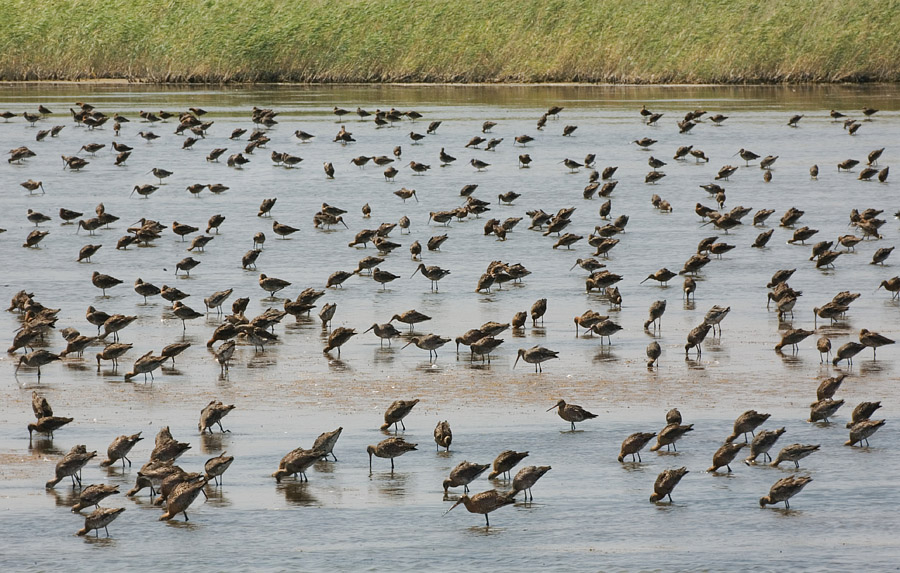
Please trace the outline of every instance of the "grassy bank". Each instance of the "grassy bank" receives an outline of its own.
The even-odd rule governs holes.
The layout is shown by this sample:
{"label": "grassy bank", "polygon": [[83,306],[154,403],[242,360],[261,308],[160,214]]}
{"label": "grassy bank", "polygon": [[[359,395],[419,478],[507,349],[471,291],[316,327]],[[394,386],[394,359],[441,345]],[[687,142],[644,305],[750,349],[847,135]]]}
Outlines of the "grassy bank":
{"label": "grassy bank", "polygon": [[289,81],[294,82],[551,82],[560,81],[658,83],[900,81],[900,3],[893,0],[787,0],[778,3],[755,0],[376,0],[252,0],[240,2],[235,0],[6,0],[0,4],[0,80],[121,78],[161,82]]}

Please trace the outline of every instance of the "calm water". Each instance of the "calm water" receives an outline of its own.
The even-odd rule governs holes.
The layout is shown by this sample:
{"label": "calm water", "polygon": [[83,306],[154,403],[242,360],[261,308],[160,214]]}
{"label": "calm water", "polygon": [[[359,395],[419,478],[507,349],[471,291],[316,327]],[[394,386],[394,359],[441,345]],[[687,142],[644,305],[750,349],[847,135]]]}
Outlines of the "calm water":
{"label": "calm water", "polygon": [[[899,272],[895,257],[883,267],[868,264],[875,249],[897,243],[895,181],[866,183],[836,169],[837,162],[886,146],[879,166],[894,164],[900,113],[894,89],[487,87],[171,90],[149,87],[7,86],[0,89],[0,108],[20,113],[43,104],[57,113],[31,129],[20,117],[0,126],[0,150],[28,145],[38,157],[0,169],[2,243],[8,247],[0,301],[25,288],[47,307],[60,308],[58,328],[71,326],[91,335],[85,307],[140,316],[120,337],[135,344],[116,371],[94,366],[95,349],[44,368],[40,388],[58,414],[77,418],[51,441],[26,439],[36,372],[25,367],[14,377],[15,356],[0,363],[0,496],[3,569],[95,568],[102,565],[163,569],[195,562],[202,546],[212,569],[451,569],[502,563],[509,569],[774,569],[787,565],[841,569],[862,561],[874,569],[893,567],[900,551],[887,523],[894,522],[897,429],[896,347],[860,353],[852,368],[820,365],[814,339],[827,334],[836,348],[866,328],[897,338],[900,304],[876,286]],[[107,482],[130,488],[160,426],[193,446],[178,462],[190,472],[224,450],[236,457],[223,485],[189,509],[190,520],[161,523],[146,499],[109,498],[104,505],[127,507],[105,540],[73,536],[84,520],[68,511],[73,494],[66,481],[50,492],[43,487],[59,457],[77,443],[102,452],[116,435],[144,431],[129,470],[85,467],[84,483]],[[320,299],[311,319],[286,318],[275,330],[280,339],[261,353],[241,341],[226,378],[204,344],[221,319],[213,315],[182,325],[158,296],[145,303],[130,287],[135,279],[176,286],[193,295],[184,302],[201,311],[204,297],[225,287],[251,299],[247,317],[283,304],[258,288],[259,272],[293,282],[283,294],[293,298],[305,287],[323,288],[327,276],[377,251],[346,247],[357,231],[408,215],[412,233],[390,235],[402,245],[380,267],[401,276],[384,290],[368,277],[354,277]],[[598,224],[601,199],[583,200],[588,170],[570,175],[560,161],[596,153],[598,168],[618,165],[611,214],[631,217],[606,265],[621,276],[622,309],[583,289],[586,272],[569,267],[594,251],[583,239],[570,250],[553,250],[554,238],[527,229],[526,210],[577,207],[567,231],[587,236]],[[540,297],[550,301],[544,325],[499,335],[506,340],[487,366],[445,345],[435,362],[402,339],[382,348],[372,333],[358,335],[343,347],[340,360],[321,353],[327,337],[314,313],[326,302],[338,303],[333,325],[364,329],[413,307],[434,318],[415,330],[454,337],[491,319],[505,323]],[[725,182],[726,205],[775,209],[766,228],[740,227],[719,238],[737,247],[699,273],[696,302],[682,302],[679,276],[666,288],[640,280],[663,266],[678,271],[702,238],[716,234],[693,213],[695,203],[716,204],[701,188],[741,148],[779,157],[769,184],[754,163]],[[777,447],[796,442],[822,444],[822,450],[801,462],[801,472],[815,478],[787,510],[760,510],[757,501],[777,479],[795,471],[735,464],[732,475],[703,473],[737,415],[750,407],[773,414],[765,428],[788,428]],[[462,459],[487,464],[503,449],[530,450],[526,463],[554,467],[535,487],[536,501],[496,511],[486,531],[481,518],[442,500],[441,481]],[[781,214],[792,206],[807,211],[800,223],[820,230],[810,243],[849,234],[849,209],[883,208],[882,241],[865,241],[824,272],[809,263],[810,247],[785,244],[793,230],[776,227]],[[151,247],[115,251],[115,242],[141,217],[202,227],[217,212],[227,218],[189,278],[173,275],[188,246],[169,230]],[[376,429],[391,400],[420,398],[406,422],[405,438],[421,448],[398,459],[396,473],[381,459],[369,477],[365,447],[386,437]],[[695,428],[670,456],[645,452],[642,465],[615,462],[621,439],[636,431],[658,431],[674,405]],[[340,425],[345,431],[335,450],[340,462],[315,465],[307,483],[270,478],[283,454]],[[248,115],[253,105],[280,111],[268,142],[241,171],[203,160],[215,146],[241,152],[248,141],[228,141],[234,127],[253,128]],[[794,356],[772,351],[783,329],[813,327],[811,311],[844,290],[862,293],[843,322],[819,327]],[[177,111],[202,106],[215,123],[194,149],[182,151],[175,120],[151,126],[138,120],[138,110]],[[340,126],[331,113],[331,107],[416,109],[424,118],[381,130],[351,114],[343,123],[358,142],[344,147],[331,141]],[[881,400],[887,424],[865,449],[843,447],[850,410],[863,400]],[[194,345],[149,384],[121,379],[136,357],[181,339]],[[790,286],[803,292],[790,323],[765,308],[766,284],[776,269],[797,268]],[[837,395],[847,403],[830,424],[805,423],[819,381],[840,371],[849,375]],[[713,304],[731,306],[721,337],[709,338],[699,359],[682,353],[686,335]],[[132,119],[115,138],[110,126],[92,132],[75,126],[66,110],[79,100]],[[428,222],[429,213],[462,205],[461,186],[474,183],[492,211],[445,227]],[[423,262],[452,270],[434,293],[408,256],[408,245],[445,232],[450,237],[439,252],[425,252]],[[474,292],[476,280],[492,260],[524,264],[533,274],[490,294]],[[60,206],[91,214],[100,201],[120,220],[92,238],[57,219]],[[576,337],[572,318],[591,308],[625,327],[601,348],[598,337]],[[199,437],[196,427],[199,411],[213,397],[238,406],[224,421],[230,434]],[[651,301],[669,301],[657,339],[664,349],[658,370],[647,370],[644,349],[654,336],[641,328]],[[691,471],[674,493],[674,505],[647,502],[659,471],[684,465]],[[574,432],[548,408],[560,397],[600,414]],[[528,364],[512,368],[517,349],[538,344],[561,352],[538,376]],[[381,167],[350,165],[355,156],[388,155],[399,144],[403,150],[396,182],[385,182]],[[881,110],[851,138],[827,114],[831,108],[856,116],[865,104]],[[346,210],[347,229],[315,230],[311,219],[323,201]],[[684,135],[674,122],[696,107],[730,116],[719,128],[706,121]],[[39,249],[20,248],[33,225],[24,218],[28,208],[51,215]],[[482,233],[486,218],[526,217],[504,243]],[[488,118],[499,123],[487,137],[504,138],[495,152],[463,148]],[[256,271],[241,270],[240,261],[258,230],[269,236]],[[434,453],[431,429],[446,418],[455,432],[450,454]],[[129,195],[135,184],[154,183],[153,166],[175,172],[148,200]],[[89,281],[95,269],[126,281],[102,297]],[[670,159],[679,145],[695,145],[710,157],[709,164]],[[126,166],[115,168],[108,144],[114,140],[136,147]],[[659,185],[643,183],[650,155],[668,162]],[[276,168],[268,156],[274,150],[304,157],[300,169]],[[184,187],[195,182],[229,185],[222,195],[191,196]],[[77,154],[92,162],[81,172],[62,171],[59,156]],[[637,112],[642,104],[665,114],[657,127],[643,125]],[[90,263],[75,263],[78,250],[87,243],[104,245]],[[301,228],[288,241],[275,238],[271,220]],[[539,132],[534,121],[552,104],[566,107]],[[408,132],[424,133],[431,120],[443,121],[437,133],[412,146]],[[2,312],[0,329],[10,341],[20,317]],[[255,216],[261,200],[277,196],[272,220]],[[66,125],[59,137],[36,143],[34,134],[53,125]],[[654,192],[673,204],[674,213],[662,214],[649,205]],[[28,179],[42,180],[46,195],[29,195],[18,184]],[[767,249],[749,247],[758,233],[776,228]],[[512,206],[497,205],[496,196],[511,189],[523,195]],[[402,201],[392,193],[402,187],[416,189],[420,202]],[[108,145],[93,158],[77,149],[92,141]],[[433,165],[424,177],[403,166],[412,160]],[[436,156],[442,147],[459,161],[442,169]],[[659,140],[648,152],[629,142],[647,136]],[[530,169],[518,169],[516,157],[526,151],[534,160]],[[522,133],[537,138],[524,150],[511,144]],[[492,165],[482,173],[466,164],[473,156]],[[45,347],[58,353],[65,342],[53,333]],[[317,136],[303,145],[292,134],[299,128]],[[508,485],[480,479],[472,492]],[[150,145],[136,134],[143,129],[162,136]],[[785,125],[794,112],[806,115],[796,130]],[[324,161],[335,164],[336,178],[325,179]],[[564,125],[579,126],[573,137],[561,137]],[[812,163],[821,167],[817,182],[807,175]]]}

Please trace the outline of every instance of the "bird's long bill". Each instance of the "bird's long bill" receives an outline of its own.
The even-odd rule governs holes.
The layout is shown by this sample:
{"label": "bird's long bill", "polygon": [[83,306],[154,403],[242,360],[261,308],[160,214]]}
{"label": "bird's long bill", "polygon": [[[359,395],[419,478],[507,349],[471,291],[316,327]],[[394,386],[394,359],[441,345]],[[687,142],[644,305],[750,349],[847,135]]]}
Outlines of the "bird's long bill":
{"label": "bird's long bill", "polygon": [[552,410],[557,408],[558,406],[559,405],[554,405],[554,406],[550,408],[547,410],[546,411],[548,412]]}
{"label": "bird's long bill", "polygon": [[645,281],[650,279],[651,278],[649,275],[648,277],[641,281],[639,284],[643,284]]}
{"label": "bird's long bill", "polygon": [[375,327],[375,325],[372,326],[368,328],[368,329],[363,332],[366,333],[374,329]]}
{"label": "bird's long bill", "polygon": [[574,263],[573,265],[570,269],[570,271],[574,269],[575,267],[579,265],[579,262],[576,261],[575,265]]}
{"label": "bird's long bill", "polygon": [[520,357],[520,355],[519,355],[514,362],[513,370],[515,368]]}
{"label": "bird's long bill", "polygon": [[419,272],[420,267],[417,267],[413,274],[409,277],[411,278],[418,272]]}
{"label": "bird's long bill", "polygon": [[411,341],[409,342],[401,348],[401,350],[406,348],[408,346],[414,342]]}
{"label": "bird's long bill", "polygon": [[340,219],[340,221],[345,227],[345,228],[349,229],[349,228],[343,220],[344,219]]}
{"label": "bird's long bill", "polygon": [[446,511],[442,514],[442,518],[444,516],[451,511],[456,507],[462,503],[461,501],[458,501]]}

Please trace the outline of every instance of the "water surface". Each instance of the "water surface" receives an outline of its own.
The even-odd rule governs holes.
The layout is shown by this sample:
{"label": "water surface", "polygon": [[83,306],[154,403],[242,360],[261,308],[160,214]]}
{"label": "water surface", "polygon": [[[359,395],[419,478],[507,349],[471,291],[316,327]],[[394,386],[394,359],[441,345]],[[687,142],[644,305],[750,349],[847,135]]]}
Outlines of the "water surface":
{"label": "water surface", "polygon": [[[198,547],[214,548],[212,568],[450,569],[501,561],[512,569],[622,569],[773,568],[773,563],[838,569],[861,560],[878,569],[896,561],[897,544],[881,524],[892,520],[893,474],[900,462],[891,445],[897,400],[895,347],[859,354],[852,368],[821,365],[814,339],[827,334],[836,348],[866,328],[897,338],[898,302],[876,286],[897,273],[893,257],[884,267],[868,264],[874,251],[897,242],[893,183],[861,182],[854,173],[838,173],[836,163],[887,147],[878,165],[892,165],[900,117],[891,88],[370,87],[235,89],[24,85],[0,89],[0,107],[19,113],[43,104],[57,113],[31,129],[19,118],[0,126],[1,149],[28,145],[38,157],[0,168],[7,266],[0,292],[3,301],[24,287],[46,306],[60,309],[58,326],[93,332],[83,315],[87,306],[141,317],[120,335],[134,346],[116,372],[105,362],[98,374],[92,350],[44,368],[40,387],[33,368],[13,373],[16,357],[2,357],[0,445],[5,568],[39,569],[125,565],[158,570],[192,562]],[[77,443],[103,453],[114,436],[142,430],[147,440],[135,447],[131,469],[84,468],[85,484],[106,481],[130,488],[160,426],[193,446],[178,462],[190,472],[224,450],[237,457],[222,486],[191,507],[189,522],[160,523],[147,498],[106,500],[128,509],[99,540],[73,537],[82,520],[70,513],[72,487],[42,488],[59,457]],[[410,235],[391,234],[402,245],[380,266],[402,277],[383,290],[368,277],[355,277],[321,297],[310,320],[287,317],[275,330],[280,339],[261,353],[242,341],[226,377],[205,345],[221,316],[189,321],[185,332],[159,296],[145,304],[130,288],[135,278],[188,291],[187,304],[202,311],[202,298],[225,287],[251,299],[247,317],[281,305],[256,285],[260,271],[293,282],[283,294],[293,298],[305,287],[322,288],[333,270],[350,270],[373,250],[346,247],[357,231],[406,216],[412,220]],[[585,271],[570,266],[593,251],[583,239],[570,250],[550,248],[555,239],[527,229],[526,210],[577,207],[568,231],[587,236],[598,224],[601,199],[583,200],[588,171],[569,174],[560,161],[596,153],[598,168],[618,165],[611,213],[631,217],[606,265],[621,276],[622,309],[584,290]],[[383,347],[371,333],[358,335],[331,357],[322,353],[327,333],[314,315],[324,302],[338,303],[334,325],[364,329],[412,307],[433,317],[415,331],[454,337],[491,319],[505,323],[540,297],[550,301],[544,324],[499,335],[506,340],[488,366],[443,346],[436,361],[402,339]],[[795,470],[736,465],[730,476],[703,473],[736,416],[750,407],[773,414],[765,428],[787,427],[780,444],[821,443],[823,450],[800,463],[814,480],[788,510],[760,510],[757,502],[775,480]],[[463,459],[487,464],[503,449],[529,450],[528,463],[554,467],[535,487],[536,501],[492,513],[490,528],[460,507],[447,515],[440,482]],[[693,213],[695,203],[716,204],[701,188],[741,148],[779,157],[768,185],[757,165],[741,169],[726,183],[726,205],[775,209],[766,226],[716,233]],[[810,247],[786,244],[793,230],[777,227],[777,219],[791,206],[807,211],[800,223],[820,230],[812,242],[859,231],[848,227],[850,209],[883,208],[882,240],[864,242],[823,272],[809,263]],[[188,245],[168,230],[152,246],[116,251],[114,242],[141,217],[202,227],[217,212],[227,217],[189,278],[173,274]],[[369,477],[365,447],[386,437],[377,430],[384,408],[396,398],[420,398],[403,435],[421,448],[398,459],[393,476],[383,459]],[[671,456],[645,452],[642,464],[616,464],[620,440],[634,431],[659,431],[673,405],[696,427]],[[253,128],[248,115],[254,105],[280,111],[268,144],[240,171],[203,160],[213,147],[242,150],[248,139],[227,140],[234,127]],[[641,280],[663,266],[678,271],[702,238],[713,235],[737,247],[699,273],[696,301],[682,302],[679,276],[665,288]],[[284,453],[339,425],[345,430],[335,451],[340,462],[316,464],[307,483],[269,478]],[[845,289],[862,294],[843,321],[818,326],[796,355],[772,350],[785,328],[813,328],[812,310]],[[152,126],[138,121],[138,110],[176,111],[202,106],[215,125],[192,150],[182,150],[174,120]],[[341,126],[330,112],[333,107],[416,109],[424,118],[379,130],[351,115],[342,122],[358,141],[345,147],[330,141]],[[865,449],[843,447],[851,408],[863,400],[881,400],[887,424]],[[181,339],[194,345],[149,383],[121,377],[136,357]],[[51,441],[27,437],[32,389],[47,395],[56,413],[77,418]],[[842,371],[849,375],[837,396],[848,402],[830,425],[805,423],[820,380]],[[798,268],[789,284],[803,293],[789,323],[765,308],[767,281],[777,269]],[[720,336],[706,340],[702,356],[684,359],[684,338],[713,304],[732,307]],[[66,111],[77,100],[130,117],[121,134],[76,127]],[[428,223],[429,212],[459,207],[461,186],[477,183],[476,197],[492,202],[490,213],[443,226]],[[452,270],[434,293],[408,256],[408,245],[445,232],[450,240],[422,260]],[[476,279],[493,260],[524,264],[532,273],[521,284],[475,294]],[[121,219],[92,238],[57,219],[60,206],[91,214],[99,202]],[[575,332],[572,318],[591,308],[624,326],[608,346]],[[195,429],[199,410],[213,397],[238,406],[225,420],[229,434],[200,437]],[[690,468],[671,505],[648,504],[654,478],[663,468]],[[573,432],[548,408],[560,397],[601,415]],[[540,344],[561,352],[539,375],[515,359],[515,350]],[[349,164],[358,155],[388,155],[402,145],[396,182],[385,182],[381,168]],[[311,219],[323,202],[346,209],[347,229],[315,230]],[[881,110],[852,137],[827,115],[832,108],[857,117],[866,104]],[[684,135],[674,122],[696,107],[730,116],[719,128],[706,121]],[[27,208],[53,216],[39,250],[19,247],[31,228]],[[489,218],[526,217],[504,243],[482,233],[483,223]],[[464,148],[488,118],[499,123],[488,136],[504,139],[494,152]],[[256,271],[241,270],[240,259],[258,230],[269,236]],[[434,453],[430,430],[445,418],[455,430],[451,453]],[[175,172],[148,200],[130,194],[135,184],[154,183],[153,166]],[[660,333],[642,330],[651,301],[668,302]],[[103,297],[89,282],[94,269],[126,281]],[[107,146],[114,140],[136,147],[125,167],[115,167]],[[268,157],[273,149],[304,157],[300,169],[277,168]],[[704,149],[710,163],[671,160],[681,144]],[[659,185],[643,183],[650,155],[668,162]],[[195,182],[229,185],[222,195],[191,196],[184,187]],[[658,370],[647,370],[643,349],[654,338],[664,347]],[[62,171],[59,156],[76,154],[92,162],[83,172]],[[657,127],[643,125],[637,112],[642,104],[665,114]],[[91,263],[75,263],[77,251],[86,243],[104,244]],[[288,241],[274,236],[271,219],[300,228]],[[538,132],[535,121],[552,104],[566,109]],[[408,132],[424,133],[431,120],[443,121],[435,134],[412,146]],[[43,181],[46,195],[28,195],[18,184],[30,178]],[[3,312],[0,327],[11,341],[20,317]],[[59,137],[34,142],[36,130],[66,124]],[[261,200],[277,196],[272,219],[255,216]],[[654,192],[673,204],[673,213],[659,213],[649,203]],[[776,228],[767,249],[749,248],[758,233]],[[496,196],[511,189],[523,195],[512,206],[497,205]],[[416,189],[420,201],[403,202],[392,193],[402,187]],[[90,141],[108,144],[95,158],[77,150]],[[433,165],[423,177],[402,166],[412,160]],[[646,136],[659,140],[648,152],[630,142]],[[521,133],[537,138],[524,150],[511,144]],[[317,135],[308,145],[291,136],[297,128]],[[465,164],[473,156],[492,165],[482,173]],[[509,485],[480,479],[472,492]],[[143,129],[163,136],[149,145],[136,134]],[[518,169],[518,154],[531,153],[532,168]],[[441,147],[459,160],[439,168]],[[53,333],[45,347],[59,352],[64,341]],[[785,125],[795,112],[806,115],[796,130]],[[335,164],[336,179],[325,179],[324,161]],[[579,126],[573,137],[561,137],[563,125]],[[807,174],[814,163],[821,169],[818,181]]]}

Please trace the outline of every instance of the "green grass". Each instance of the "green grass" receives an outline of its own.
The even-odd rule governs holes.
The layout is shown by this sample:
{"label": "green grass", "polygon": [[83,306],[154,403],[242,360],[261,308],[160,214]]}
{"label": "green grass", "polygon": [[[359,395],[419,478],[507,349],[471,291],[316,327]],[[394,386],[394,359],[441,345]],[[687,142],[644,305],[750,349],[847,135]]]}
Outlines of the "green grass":
{"label": "green grass", "polygon": [[780,2],[749,0],[343,0],[324,1],[228,0],[4,0],[0,5],[0,80],[77,80],[115,78],[159,82],[563,82],[702,83],[900,81],[900,4],[895,0],[787,0]]}

